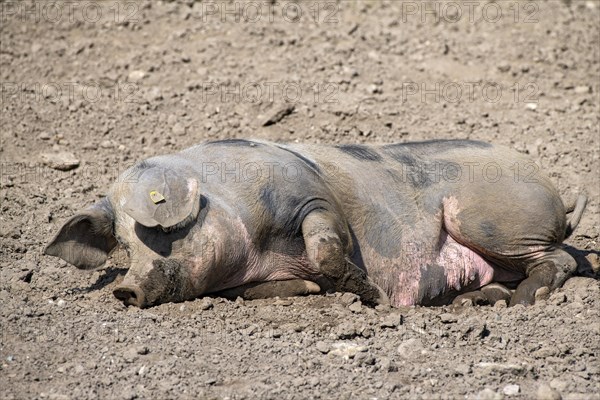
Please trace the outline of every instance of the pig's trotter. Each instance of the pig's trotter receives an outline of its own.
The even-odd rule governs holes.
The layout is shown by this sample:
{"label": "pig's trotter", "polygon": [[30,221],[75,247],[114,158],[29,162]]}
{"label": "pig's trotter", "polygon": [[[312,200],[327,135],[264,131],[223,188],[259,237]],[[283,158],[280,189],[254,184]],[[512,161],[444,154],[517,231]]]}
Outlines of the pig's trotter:
{"label": "pig's trotter", "polygon": [[389,297],[368,277],[367,273],[352,263],[347,257],[351,248],[348,238],[348,234],[344,230],[339,221],[339,217],[325,210],[315,210],[305,217],[302,224],[302,231],[308,257],[322,275],[331,281],[335,290],[355,293],[360,296],[363,302],[371,304],[389,304]]}
{"label": "pig's trotter", "polygon": [[243,285],[215,293],[215,295],[230,299],[234,299],[238,297],[248,300],[260,299],[278,297],[290,297],[302,295],[315,294],[319,293],[322,289],[314,282],[298,279],[293,280],[261,282],[256,282]]}
{"label": "pig's trotter", "polygon": [[519,304],[530,305],[535,303],[536,292],[541,288],[546,287],[551,291],[561,286],[564,282],[577,268],[577,261],[562,249],[555,249],[542,256],[540,260],[527,269],[527,278],[520,283],[510,301],[510,307]]}
{"label": "pig's trotter", "polygon": [[476,291],[465,293],[458,296],[453,300],[452,304],[461,306],[482,305],[488,304],[493,305],[500,300],[510,301],[512,293],[508,288],[498,283],[493,283],[487,285]]}

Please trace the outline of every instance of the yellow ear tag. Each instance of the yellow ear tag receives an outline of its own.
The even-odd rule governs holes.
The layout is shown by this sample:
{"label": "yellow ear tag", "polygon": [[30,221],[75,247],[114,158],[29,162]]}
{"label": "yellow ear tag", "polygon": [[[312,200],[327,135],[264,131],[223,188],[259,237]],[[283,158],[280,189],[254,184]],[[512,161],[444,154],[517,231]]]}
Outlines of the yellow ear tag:
{"label": "yellow ear tag", "polygon": [[150,191],[150,197],[154,204],[157,204],[166,201],[164,196],[160,193],[157,191],[153,191]]}

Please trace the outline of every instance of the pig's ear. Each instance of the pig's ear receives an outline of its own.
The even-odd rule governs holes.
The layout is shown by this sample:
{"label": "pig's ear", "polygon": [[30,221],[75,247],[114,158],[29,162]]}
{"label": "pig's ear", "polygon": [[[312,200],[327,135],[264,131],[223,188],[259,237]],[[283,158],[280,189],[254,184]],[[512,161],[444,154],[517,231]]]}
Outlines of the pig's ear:
{"label": "pig's ear", "polygon": [[137,222],[147,227],[154,227],[158,226],[165,230],[177,229],[185,226],[197,218],[200,210],[200,195],[198,182],[195,178],[186,176],[182,173],[170,169],[154,167],[146,170],[141,173],[137,182],[131,184],[122,209]]}
{"label": "pig's ear", "polygon": [[69,219],[62,227],[45,249],[44,254],[56,256],[81,269],[91,269],[99,267],[105,263],[109,254],[116,246],[117,242],[113,234],[114,215],[110,203],[105,198]]}

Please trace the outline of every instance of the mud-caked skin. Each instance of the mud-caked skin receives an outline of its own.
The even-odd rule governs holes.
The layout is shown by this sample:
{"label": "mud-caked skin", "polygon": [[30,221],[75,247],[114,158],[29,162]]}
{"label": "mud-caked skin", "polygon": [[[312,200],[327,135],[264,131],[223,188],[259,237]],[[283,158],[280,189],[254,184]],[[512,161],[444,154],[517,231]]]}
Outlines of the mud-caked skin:
{"label": "mud-caked skin", "polygon": [[563,240],[574,230],[586,205],[582,195],[574,206],[566,208],[553,185],[533,162],[513,150],[481,142],[464,140],[418,142],[384,145],[288,145],[236,139],[204,143],[172,155],[160,156],[145,160],[125,172],[102,200],[67,221],[44,251],[83,269],[99,268],[119,243],[127,249],[131,259],[130,269],[114,295],[125,303],[142,307],[172,301],[181,301],[216,292],[233,297],[255,298],[316,293],[327,290],[352,291],[371,304],[391,302],[395,306],[481,303],[508,300],[512,304],[532,304],[541,288],[553,289],[561,285],[577,267],[574,259],[560,248]]}

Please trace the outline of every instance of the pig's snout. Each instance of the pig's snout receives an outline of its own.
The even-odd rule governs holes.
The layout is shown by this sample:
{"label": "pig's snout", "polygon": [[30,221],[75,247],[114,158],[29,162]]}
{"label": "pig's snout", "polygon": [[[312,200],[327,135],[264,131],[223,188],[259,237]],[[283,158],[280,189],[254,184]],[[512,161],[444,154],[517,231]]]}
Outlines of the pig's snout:
{"label": "pig's snout", "polygon": [[136,306],[141,308],[145,306],[145,295],[141,288],[137,286],[133,285],[123,285],[116,288],[113,292],[114,296],[118,299],[122,301],[126,305],[131,305]]}

